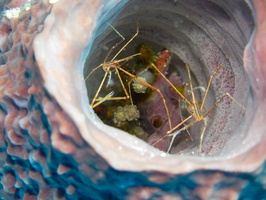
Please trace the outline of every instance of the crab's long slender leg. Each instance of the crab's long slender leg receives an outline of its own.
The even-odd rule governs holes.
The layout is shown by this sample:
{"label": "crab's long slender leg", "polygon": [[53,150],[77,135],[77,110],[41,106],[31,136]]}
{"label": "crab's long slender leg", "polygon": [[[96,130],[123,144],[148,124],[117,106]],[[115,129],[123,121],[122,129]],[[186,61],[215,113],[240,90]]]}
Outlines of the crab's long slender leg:
{"label": "crab's long slender leg", "polygon": [[121,84],[124,91],[126,95],[127,100],[129,97],[129,95],[126,89],[122,79],[120,75],[119,71],[116,67],[115,69],[116,73],[119,79],[120,83]]}
{"label": "crab's long slender leg", "polygon": [[156,67],[156,64],[155,66],[152,62],[150,65],[167,81],[167,83],[169,83],[172,88],[178,93],[178,95],[190,105],[191,105],[191,103],[184,95],[179,92],[181,91],[178,91],[174,85],[167,79],[169,78],[166,78],[164,74]]}
{"label": "crab's long slender leg", "polygon": [[190,88],[192,99],[192,105],[194,106],[190,107],[193,109],[193,114],[196,119],[200,117],[201,113],[199,110],[198,105],[196,101],[195,94],[194,95],[192,80],[189,66],[187,63],[186,66],[188,74]]}
{"label": "crab's long slender leg", "polygon": [[112,59],[111,62],[115,60],[118,55],[127,47],[129,43],[131,43],[134,38],[137,37],[138,33],[139,35],[139,24],[137,21],[137,30],[134,36],[122,47]]}
{"label": "crab's long slender leg", "polygon": [[200,109],[201,110],[202,110],[206,100],[209,89],[212,81],[214,77],[223,66],[220,65],[210,77],[209,82],[208,80],[208,84],[206,88],[206,89],[202,102]]}
{"label": "crab's long slender leg", "polygon": [[88,76],[87,74],[87,78],[86,76],[85,81],[89,78],[92,73],[95,72],[95,71],[103,66],[103,64],[100,64],[100,65],[93,69],[89,74]]}
{"label": "crab's long slender leg", "polygon": [[203,124],[203,128],[201,132],[200,141],[200,149],[199,147],[201,153],[202,149],[202,145],[205,131],[207,126],[207,122],[205,118],[202,118]]}
{"label": "crab's long slender leg", "polygon": [[136,79],[136,80],[150,88],[155,91],[158,92],[159,96],[160,95],[164,105],[167,115],[167,116],[169,123],[169,129],[172,129],[172,124],[170,116],[168,107],[166,103],[166,101],[164,97],[159,89],[151,85],[143,80],[128,72],[120,67],[117,68],[132,78]]}
{"label": "crab's long slender leg", "polygon": [[245,109],[243,105],[242,105],[232,97],[229,93],[225,93],[222,97],[217,100],[213,106],[209,109],[207,113],[203,115],[203,118],[207,117],[210,113],[211,111],[212,113],[212,110],[216,108],[221,101],[226,97],[229,97],[233,101],[239,105],[244,111]]}
{"label": "crab's long slender leg", "polygon": [[[176,132],[177,133],[180,131],[175,131],[175,133],[171,134],[172,132],[182,125],[193,116],[191,115],[188,117],[173,128],[166,133],[168,134],[166,134],[158,140],[152,144],[153,146],[159,142],[166,137],[170,136],[174,136]],[[174,138],[172,138],[172,140],[170,144],[172,144],[174,140]],[[171,147],[167,148],[170,149],[171,149]]]}
{"label": "crab's long slender leg", "polygon": [[[182,109],[180,107],[180,114],[181,122],[183,122],[184,121],[182,113]],[[186,129],[187,132],[191,140],[192,142],[193,140],[193,139],[188,129]],[[179,101],[179,106],[180,104],[180,99]]]}
{"label": "crab's long slender leg", "polygon": [[[104,62],[105,64],[110,55],[113,51],[115,49],[126,39],[112,26],[109,22],[109,24],[114,31],[122,38],[122,40],[114,45],[111,49],[106,56],[104,60]],[[114,57],[111,61],[111,62],[115,60],[115,59]]]}
{"label": "crab's long slender leg", "polygon": [[109,99],[114,95],[114,92],[113,91],[111,92],[104,97],[99,99],[100,98],[96,99],[99,101],[97,103],[92,106],[92,108],[93,108],[99,105]]}
{"label": "crab's long slender leg", "polygon": [[98,96],[101,90],[101,88],[102,88],[108,74],[108,72],[105,72],[104,78],[103,78],[99,87],[91,103],[92,108],[94,104],[94,103]]}

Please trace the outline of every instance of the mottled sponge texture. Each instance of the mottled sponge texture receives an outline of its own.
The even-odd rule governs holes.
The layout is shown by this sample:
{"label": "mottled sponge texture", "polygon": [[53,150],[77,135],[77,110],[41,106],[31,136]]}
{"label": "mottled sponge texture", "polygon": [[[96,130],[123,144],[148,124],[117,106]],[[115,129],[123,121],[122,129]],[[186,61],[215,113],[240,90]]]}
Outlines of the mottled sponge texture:
{"label": "mottled sponge texture", "polygon": [[[97,188],[97,182],[104,177],[102,170],[107,170],[107,164],[101,160],[95,153],[83,140],[71,120],[44,88],[42,78],[39,73],[33,50],[32,43],[35,37],[43,28],[43,24],[47,15],[51,10],[51,5],[46,1],[32,1],[32,8],[28,11],[23,12],[20,19],[10,19],[2,18],[0,28],[1,53],[0,62],[0,121],[1,125],[0,136],[0,199],[78,199],[88,197],[92,197],[92,199],[102,199],[101,194]],[[26,1],[13,1],[5,7],[10,8],[21,6]],[[53,145],[58,146],[56,150]],[[98,166],[93,165],[97,163]]]}
{"label": "mottled sponge texture", "polygon": [[[0,24],[0,132],[0,199],[23,199],[27,200],[36,199],[42,200],[49,199],[91,199],[95,200],[116,199],[203,199],[251,199],[256,195],[265,195],[265,169],[261,169],[254,174],[246,174],[211,171],[198,171],[187,174],[174,175],[151,171],[147,172],[137,172],[119,171],[112,168],[90,145],[85,142],[71,118],[61,107],[45,88],[36,60],[32,43],[36,35],[42,31],[45,18],[50,12],[53,6],[46,0],[41,1],[33,0],[31,9],[22,13],[21,18],[17,19],[2,18]],[[23,5],[27,1],[17,0],[5,5],[7,9]],[[49,51],[46,58],[49,59]]]}

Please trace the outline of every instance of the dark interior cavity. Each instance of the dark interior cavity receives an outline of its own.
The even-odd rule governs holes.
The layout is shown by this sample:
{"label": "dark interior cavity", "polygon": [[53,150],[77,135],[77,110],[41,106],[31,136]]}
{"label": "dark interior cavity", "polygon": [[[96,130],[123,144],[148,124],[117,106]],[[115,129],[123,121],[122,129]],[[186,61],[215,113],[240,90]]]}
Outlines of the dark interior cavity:
{"label": "dark interior cavity", "polygon": [[[246,114],[252,115],[252,110],[248,110],[252,91],[247,74],[243,66],[243,52],[253,32],[254,24],[249,4],[245,1],[225,1],[189,0],[185,1],[179,0],[132,0],[121,4],[110,10],[99,18],[99,22],[84,65],[84,78],[95,68],[105,61],[110,61],[126,42],[130,40],[137,31],[137,22],[139,26],[139,32],[137,36],[119,55],[115,60],[134,55],[136,46],[140,44],[145,44],[157,54],[166,48],[173,53],[166,76],[169,80],[172,73],[176,73],[183,84],[187,84],[186,88],[187,98],[190,98],[188,73],[185,65],[188,64],[191,73],[193,89],[197,100],[201,103],[210,78],[219,66],[223,66],[213,78],[203,110],[203,115],[209,111],[217,100],[227,93],[231,95],[235,101],[229,98],[224,98],[210,113],[206,118],[207,125],[202,142],[202,146],[200,150],[200,134],[204,123],[199,122],[187,129],[191,135],[192,140],[185,129],[176,138],[169,153],[177,153],[195,155],[201,154],[211,156],[224,154],[228,153],[226,149],[232,149],[235,140],[241,132],[241,128],[246,119]],[[93,72],[86,82],[90,101],[92,101],[105,73],[101,68]],[[160,129],[165,117],[159,114],[150,116],[148,115],[140,117],[150,118],[155,130],[160,133],[152,138],[143,139],[152,144],[166,133],[168,129]],[[170,111],[178,109],[177,115],[174,111],[171,115],[171,119],[180,115],[180,109],[183,117],[189,116],[189,106],[182,107],[182,102],[176,107],[169,107]],[[110,92],[119,90],[119,79],[114,76],[115,72],[113,70],[112,75],[114,86],[99,95],[103,97]],[[106,60],[106,57],[111,48],[117,44],[121,39],[120,33],[125,38],[125,42],[114,49]],[[168,136],[161,140],[167,144],[162,144],[162,150],[166,151],[172,138]],[[134,127],[134,131],[140,133],[146,132],[144,127]],[[164,80],[158,83],[168,85]],[[162,102],[157,105],[163,106]],[[154,105],[149,108],[155,109]],[[163,86],[160,90],[164,90]],[[107,110],[100,111],[107,112]]]}

